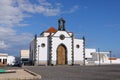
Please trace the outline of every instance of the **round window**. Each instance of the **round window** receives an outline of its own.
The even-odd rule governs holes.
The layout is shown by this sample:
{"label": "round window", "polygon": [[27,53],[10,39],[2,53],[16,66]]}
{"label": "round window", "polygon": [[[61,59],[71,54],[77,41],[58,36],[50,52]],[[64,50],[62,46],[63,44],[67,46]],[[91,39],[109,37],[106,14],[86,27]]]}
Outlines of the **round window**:
{"label": "round window", "polygon": [[41,47],[45,47],[45,44],[43,43],[42,42]]}
{"label": "round window", "polygon": [[64,35],[60,35],[60,39],[63,40],[65,39],[65,36]]}
{"label": "round window", "polygon": [[81,46],[77,44],[76,47],[77,48],[79,48]]}

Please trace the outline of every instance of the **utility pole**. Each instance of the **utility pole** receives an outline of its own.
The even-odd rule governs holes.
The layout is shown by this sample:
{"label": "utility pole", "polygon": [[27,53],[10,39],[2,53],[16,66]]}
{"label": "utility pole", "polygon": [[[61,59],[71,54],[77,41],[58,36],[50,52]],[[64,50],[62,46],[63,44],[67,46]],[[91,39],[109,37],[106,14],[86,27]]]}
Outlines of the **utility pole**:
{"label": "utility pole", "polygon": [[110,60],[109,58],[110,61],[110,65],[112,63],[112,59],[111,61],[112,55],[112,51],[109,51],[110,55]]}
{"label": "utility pole", "polygon": [[86,65],[85,60],[86,60],[85,55],[85,37],[83,35],[83,65]]}
{"label": "utility pole", "polygon": [[99,66],[100,64],[100,59],[101,61],[100,56],[100,49],[98,47],[98,51],[99,59]]}

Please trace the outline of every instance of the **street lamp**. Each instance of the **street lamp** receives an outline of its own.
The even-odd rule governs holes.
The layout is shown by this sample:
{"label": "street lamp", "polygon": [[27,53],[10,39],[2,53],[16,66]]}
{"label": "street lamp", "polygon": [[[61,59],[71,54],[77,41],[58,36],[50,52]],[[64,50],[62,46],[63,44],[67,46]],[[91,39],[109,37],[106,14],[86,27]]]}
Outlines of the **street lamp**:
{"label": "street lamp", "polygon": [[39,51],[40,45],[38,45],[38,67],[39,65]]}

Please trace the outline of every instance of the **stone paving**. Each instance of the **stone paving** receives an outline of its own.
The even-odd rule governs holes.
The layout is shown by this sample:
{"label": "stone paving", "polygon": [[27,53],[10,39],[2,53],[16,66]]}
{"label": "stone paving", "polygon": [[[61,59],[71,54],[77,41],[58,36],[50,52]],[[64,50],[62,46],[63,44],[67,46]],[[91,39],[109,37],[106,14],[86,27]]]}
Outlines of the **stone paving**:
{"label": "stone paving", "polygon": [[42,77],[42,79],[40,80],[120,80],[120,65],[104,65],[100,66],[45,66],[31,67],[33,66],[29,67],[23,67],[30,70],[36,73],[41,75]]}
{"label": "stone paving", "polygon": [[[31,73],[31,71],[36,73],[40,75],[41,75],[42,79],[33,79],[34,80],[120,80],[120,65],[103,65],[99,66],[35,66],[37,67],[33,66],[26,66],[22,68],[13,67],[9,67],[1,68],[0,69],[17,69],[15,70],[22,69],[28,69]],[[16,76],[20,76],[21,74],[25,76],[24,73],[25,72],[20,72],[19,75],[14,75],[14,77]],[[16,79],[6,79],[8,80],[16,80]],[[2,77],[4,76],[0,74],[0,77]],[[9,75],[5,76],[5,77],[9,77],[7,76]],[[27,80],[31,80],[31,79],[27,79]],[[18,78],[17,80],[20,80]],[[1,79],[4,80],[5,80],[5,79]]]}
{"label": "stone paving", "polygon": [[[20,69],[17,69],[13,70],[17,72],[13,73],[0,73],[0,80],[27,80],[25,79],[29,80],[40,79],[41,77],[42,76],[38,76],[35,72],[35,74],[28,70]],[[12,70],[14,69],[9,69]]]}

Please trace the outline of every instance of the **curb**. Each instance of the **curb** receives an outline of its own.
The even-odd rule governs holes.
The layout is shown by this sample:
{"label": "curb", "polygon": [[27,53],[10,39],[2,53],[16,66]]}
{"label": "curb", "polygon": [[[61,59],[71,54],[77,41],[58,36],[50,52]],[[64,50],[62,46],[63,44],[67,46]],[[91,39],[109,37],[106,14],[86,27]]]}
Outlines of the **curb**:
{"label": "curb", "polygon": [[42,78],[41,75],[38,74],[27,69],[24,69],[24,71],[25,71],[29,73],[30,73],[30,74],[35,76],[34,79],[41,79]]}

